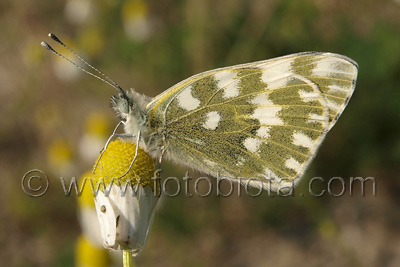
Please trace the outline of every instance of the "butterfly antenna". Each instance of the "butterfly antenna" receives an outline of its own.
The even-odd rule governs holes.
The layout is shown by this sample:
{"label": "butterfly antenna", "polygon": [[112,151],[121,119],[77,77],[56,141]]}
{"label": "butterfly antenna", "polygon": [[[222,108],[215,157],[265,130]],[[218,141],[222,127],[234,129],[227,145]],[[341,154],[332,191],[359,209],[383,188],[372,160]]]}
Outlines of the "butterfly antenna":
{"label": "butterfly antenna", "polygon": [[74,62],[59,53],[54,49],[47,43],[45,42],[41,42],[41,45],[55,54],[66,60],[75,66],[82,71],[108,84],[113,87],[119,91],[126,97],[127,97],[125,92],[116,82],[99,70],[91,65],[65,44],[57,37],[54,34],[50,33],[47,35],[53,40],[61,45],[67,49],[86,65],[104,77],[106,78],[104,79],[102,78],[97,75],[90,72],[84,69]]}

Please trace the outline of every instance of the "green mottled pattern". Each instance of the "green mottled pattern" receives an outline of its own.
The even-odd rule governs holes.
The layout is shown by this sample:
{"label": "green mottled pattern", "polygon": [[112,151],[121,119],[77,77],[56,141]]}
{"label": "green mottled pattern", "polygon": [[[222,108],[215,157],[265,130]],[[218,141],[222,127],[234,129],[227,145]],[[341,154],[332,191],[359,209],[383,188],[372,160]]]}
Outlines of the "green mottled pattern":
{"label": "green mottled pattern", "polygon": [[[206,72],[192,77],[176,85],[158,97],[148,105],[150,127],[165,136],[166,155],[178,162],[214,176],[218,174],[234,179],[238,177],[268,179],[270,175],[288,182],[301,176],[327,132],[334,124],[346,105],[354,89],[357,72],[356,64],[346,57],[334,54],[313,52],[292,55],[275,59],[240,65]],[[224,88],[219,88],[215,74],[225,71],[235,72],[239,95],[232,97],[224,97],[223,92]],[[190,90],[191,96],[200,101],[198,107],[192,110],[186,110],[177,99],[186,90]],[[276,76],[284,81],[284,86],[275,86],[273,82],[264,81],[262,77],[264,71],[276,71]],[[218,112],[220,119],[215,129],[207,129],[204,125],[207,119],[207,114],[213,111]],[[299,146],[294,144],[293,136],[295,132],[300,133],[312,140],[312,147]],[[279,110],[275,115],[267,112],[261,120],[253,117],[257,109],[274,107]],[[248,138],[257,139],[257,151],[251,151],[244,145]],[[263,126],[270,126],[269,135],[265,137],[259,136],[256,132]],[[261,95],[266,95],[268,102],[255,104],[250,101]],[[299,163],[300,168],[290,168],[286,163],[290,158]],[[311,99],[303,99],[300,92],[313,95]],[[279,73],[285,64],[290,66],[286,73]],[[316,115],[319,119],[309,120]],[[277,119],[281,123],[274,123]]]}

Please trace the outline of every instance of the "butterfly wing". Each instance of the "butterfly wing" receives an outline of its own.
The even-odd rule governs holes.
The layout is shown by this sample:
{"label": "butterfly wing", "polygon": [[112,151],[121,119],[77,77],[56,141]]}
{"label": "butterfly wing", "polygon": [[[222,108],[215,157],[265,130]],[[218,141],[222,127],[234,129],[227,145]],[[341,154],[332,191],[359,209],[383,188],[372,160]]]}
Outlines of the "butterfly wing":
{"label": "butterfly wing", "polygon": [[275,190],[298,180],[303,174],[329,129],[334,125],[348,102],[354,90],[357,74],[357,64],[352,60],[341,55],[329,53],[307,52],[278,58],[208,71],[191,77],[179,83],[157,97],[147,106],[150,127],[163,135],[166,156],[174,161],[214,176],[218,175],[229,178],[244,181],[252,179],[251,183],[262,181],[261,186]]}

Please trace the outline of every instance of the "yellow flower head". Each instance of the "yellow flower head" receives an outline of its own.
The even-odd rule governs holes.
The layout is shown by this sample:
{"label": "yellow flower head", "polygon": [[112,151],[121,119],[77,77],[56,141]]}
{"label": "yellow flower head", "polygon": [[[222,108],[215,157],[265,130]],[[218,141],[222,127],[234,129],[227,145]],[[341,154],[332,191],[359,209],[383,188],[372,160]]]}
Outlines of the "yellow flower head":
{"label": "yellow flower head", "polygon": [[[156,170],[154,161],[143,149],[139,148],[137,157],[129,170],[129,168],[134,158],[136,151],[136,144],[130,142],[126,142],[119,140],[117,140],[110,143],[100,159],[92,177],[94,182],[99,181],[103,181],[107,184],[111,182],[117,182],[116,178],[121,184],[125,184],[130,179],[131,184],[135,185],[139,183],[141,187],[150,186],[154,191],[154,181],[150,178],[153,178]],[[123,176],[128,170],[129,172],[124,176]]]}

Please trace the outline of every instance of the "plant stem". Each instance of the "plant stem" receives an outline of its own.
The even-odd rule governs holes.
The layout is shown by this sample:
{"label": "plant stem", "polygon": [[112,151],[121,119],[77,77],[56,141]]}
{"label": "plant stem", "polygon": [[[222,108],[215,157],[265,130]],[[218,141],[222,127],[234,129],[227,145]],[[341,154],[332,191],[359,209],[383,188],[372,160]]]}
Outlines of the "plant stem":
{"label": "plant stem", "polygon": [[123,250],[123,267],[134,267],[133,258],[131,252],[128,250]]}

